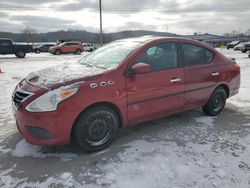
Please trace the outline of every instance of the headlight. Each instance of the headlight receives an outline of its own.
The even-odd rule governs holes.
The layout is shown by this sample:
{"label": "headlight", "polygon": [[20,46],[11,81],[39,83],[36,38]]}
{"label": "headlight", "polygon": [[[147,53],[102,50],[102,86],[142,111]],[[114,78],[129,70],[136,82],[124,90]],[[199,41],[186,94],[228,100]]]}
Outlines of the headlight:
{"label": "headlight", "polygon": [[72,96],[77,92],[79,88],[75,86],[74,87],[70,86],[64,86],[59,88],[48,92],[39,97],[32,102],[28,105],[27,105],[25,109],[28,111],[33,112],[44,112],[53,111],[57,110],[58,104],[64,100]]}

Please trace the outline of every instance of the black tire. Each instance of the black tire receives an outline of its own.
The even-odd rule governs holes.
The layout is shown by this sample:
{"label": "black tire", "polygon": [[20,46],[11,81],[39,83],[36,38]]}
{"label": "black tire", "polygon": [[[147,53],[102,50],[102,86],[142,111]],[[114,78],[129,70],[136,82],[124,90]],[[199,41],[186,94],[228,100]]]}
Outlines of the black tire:
{"label": "black tire", "polygon": [[79,55],[80,55],[82,51],[79,49],[77,49],[74,54]]}
{"label": "black tire", "polygon": [[102,106],[104,107],[96,107],[91,109],[80,115],[75,123],[73,131],[73,137],[77,144],[85,151],[89,152],[93,152],[102,150],[110,145],[114,139],[118,129],[119,125],[119,118],[116,112],[110,108],[106,107]]}
{"label": "black tire", "polygon": [[17,50],[15,54],[16,56],[16,57],[20,58],[24,58],[26,54],[23,50],[18,50],[18,52]]}
{"label": "black tire", "polygon": [[90,49],[89,52],[93,52],[93,49]]}
{"label": "black tire", "polygon": [[58,48],[55,52],[55,55],[61,55],[62,51],[59,49]]}
{"label": "black tire", "polygon": [[247,51],[246,50],[242,50],[242,53],[246,53]]}
{"label": "black tire", "polygon": [[221,113],[222,109],[223,110],[226,103],[227,95],[225,89],[223,87],[219,87],[215,89],[215,90],[210,97],[206,105],[205,104],[202,108],[205,114],[209,115],[210,116],[216,116]]}
{"label": "black tire", "polygon": [[36,48],[35,53],[39,54],[41,52],[39,51],[41,50],[37,49]]}

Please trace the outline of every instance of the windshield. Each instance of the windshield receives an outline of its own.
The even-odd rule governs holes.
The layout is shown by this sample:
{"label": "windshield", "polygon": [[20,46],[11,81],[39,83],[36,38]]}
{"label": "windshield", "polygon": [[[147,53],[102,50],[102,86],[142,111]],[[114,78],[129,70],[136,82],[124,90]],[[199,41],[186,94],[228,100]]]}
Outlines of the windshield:
{"label": "windshield", "polygon": [[134,50],[138,47],[140,43],[138,42],[130,41],[132,42],[124,41],[125,42],[120,41],[118,42],[113,42],[102,47],[91,53],[80,60],[80,63],[87,64],[91,66],[93,66],[105,69],[112,69],[118,67],[127,56]]}

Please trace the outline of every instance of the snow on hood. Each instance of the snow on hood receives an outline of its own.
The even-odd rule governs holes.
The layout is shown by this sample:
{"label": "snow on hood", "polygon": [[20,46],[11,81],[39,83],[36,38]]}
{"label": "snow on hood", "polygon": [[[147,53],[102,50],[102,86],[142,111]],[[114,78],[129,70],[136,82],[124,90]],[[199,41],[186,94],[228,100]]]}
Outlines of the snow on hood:
{"label": "snow on hood", "polygon": [[25,79],[27,82],[35,86],[42,87],[49,87],[56,84],[66,83],[66,82],[88,77],[97,75],[102,73],[106,70],[100,68],[89,66],[84,64],[76,63],[63,63],[65,64],[50,67],[48,68],[43,69],[39,71],[30,73]]}

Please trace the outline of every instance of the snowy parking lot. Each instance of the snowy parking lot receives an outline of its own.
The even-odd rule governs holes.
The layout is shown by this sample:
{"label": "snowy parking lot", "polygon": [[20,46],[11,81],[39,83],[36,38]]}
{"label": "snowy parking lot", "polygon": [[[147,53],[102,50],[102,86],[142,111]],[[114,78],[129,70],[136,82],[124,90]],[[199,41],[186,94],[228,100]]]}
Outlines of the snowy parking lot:
{"label": "snowy parking lot", "polygon": [[164,187],[178,188],[187,187],[246,187],[250,187],[250,60],[246,54],[232,50],[218,49],[227,56],[236,58],[237,63],[241,66],[241,84],[240,93],[236,96],[227,100],[227,104],[223,112],[217,117],[208,117],[199,109],[181,113],[137,125],[131,128],[120,130],[114,143],[106,150],[96,153],[88,154],[73,146],[42,147],[28,144],[17,131],[11,108],[11,94],[16,84],[31,71],[35,71],[49,66],[56,65],[66,62],[70,63],[79,60],[83,55],[68,55],[54,56],[46,53],[36,54],[28,54],[25,59],[19,59],[12,56],[0,56],[0,67],[4,73],[0,73],[0,177],[0,187],[115,187],[141,187],[145,188]]}

